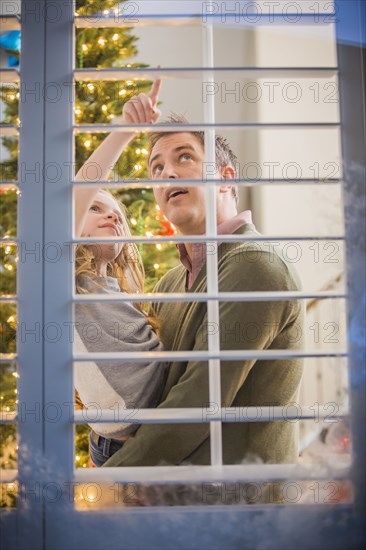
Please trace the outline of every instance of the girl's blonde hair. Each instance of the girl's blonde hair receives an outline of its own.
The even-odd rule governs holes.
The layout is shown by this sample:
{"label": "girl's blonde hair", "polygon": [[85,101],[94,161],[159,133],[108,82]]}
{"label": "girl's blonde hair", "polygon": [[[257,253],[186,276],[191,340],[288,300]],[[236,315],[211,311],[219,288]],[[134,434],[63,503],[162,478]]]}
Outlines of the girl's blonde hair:
{"label": "girl's blonde hair", "polygon": [[[134,243],[124,242],[120,252],[116,258],[107,264],[107,275],[117,278],[120,288],[127,293],[136,293],[143,292],[145,275],[142,260],[137,246]],[[77,293],[89,293],[86,289],[81,286],[80,281],[80,276],[86,276],[95,281],[97,276],[96,269],[96,255],[88,246],[82,245],[77,245],[75,255],[75,281]],[[129,225],[127,219],[127,209],[122,203],[116,201],[121,211],[122,215],[123,236],[128,237],[132,237]],[[157,319],[153,316],[146,316],[153,329],[157,332],[159,327]],[[84,406],[76,389],[75,390],[75,404],[77,409],[83,409]],[[133,304],[139,311],[143,312],[142,304],[135,303]],[[98,191],[113,196],[112,194],[102,189]],[[94,249],[97,245],[93,244]]]}
{"label": "girl's blonde hair", "polygon": [[[134,243],[124,242],[120,252],[115,259],[107,263],[107,275],[117,278],[121,290],[130,293],[136,293],[143,292],[145,274],[141,256],[137,247]],[[96,267],[96,254],[89,246],[81,245],[77,245],[75,255],[75,280],[77,293],[89,293],[80,285],[80,276],[86,276],[94,280],[97,278]],[[122,218],[123,233],[124,237],[132,237],[127,218],[127,211],[124,205],[116,200],[121,210]],[[105,190],[100,189],[100,192],[113,196],[112,194]],[[97,245],[93,244],[92,247],[95,251]]]}

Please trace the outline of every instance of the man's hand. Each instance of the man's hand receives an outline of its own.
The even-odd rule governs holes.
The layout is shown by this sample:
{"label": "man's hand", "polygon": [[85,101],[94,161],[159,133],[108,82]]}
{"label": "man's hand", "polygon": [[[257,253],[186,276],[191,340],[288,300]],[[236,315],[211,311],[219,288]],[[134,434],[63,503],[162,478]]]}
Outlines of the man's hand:
{"label": "man's hand", "polygon": [[150,94],[141,93],[132,97],[129,101],[125,103],[121,117],[115,117],[114,123],[129,124],[143,124],[147,125],[155,123],[157,121],[161,114],[160,110],[156,107],[161,86],[161,78],[154,81]]}

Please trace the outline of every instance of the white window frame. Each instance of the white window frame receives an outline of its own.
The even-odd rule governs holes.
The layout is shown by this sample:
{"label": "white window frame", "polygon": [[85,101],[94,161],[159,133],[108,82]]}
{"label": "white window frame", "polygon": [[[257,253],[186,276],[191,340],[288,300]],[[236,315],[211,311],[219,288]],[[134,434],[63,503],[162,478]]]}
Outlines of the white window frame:
{"label": "white window frame", "polygon": [[[337,5],[338,57],[345,78],[340,79],[342,120],[343,176],[346,223],[348,326],[348,349],[351,397],[353,460],[351,469],[332,473],[332,478],[350,478],[354,485],[354,503],[332,507],[323,505],[295,506],[255,506],[235,507],[223,506],[106,510],[86,512],[76,511],[68,489],[74,482],[122,481],[163,482],[243,481],[321,479],[320,473],[279,465],[222,466],[221,445],[221,410],[211,425],[211,466],[195,467],[114,468],[93,470],[74,470],[74,420],[81,421],[81,413],[70,413],[73,401],[72,342],[66,329],[57,343],[44,338],[39,341],[30,334],[18,339],[17,363],[20,376],[18,386],[20,407],[17,419],[20,438],[18,468],[20,495],[17,508],[0,514],[0,524],[5,547],[28,548],[112,548],[121,541],[126,548],[176,547],[180,548],[261,546],[291,548],[296,545],[304,549],[311,529],[313,547],[327,546],[332,539],[339,545],[361,540],[365,451],[364,421],[365,393],[360,380],[365,357],[365,343],[358,337],[366,325],[359,299],[365,292],[365,247],[358,228],[365,226],[364,210],[355,207],[355,200],[364,205],[364,166],[365,126],[359,111],[365,106],[362,95],[365,84],[357,64],[362,60],[362,34],[359,28],[358,45],[343,46],[342,33],[349,19],[357,22],[362,2],[353,2],[352,10],[340,0]],[[42,91],[51,82],[63,90],[74,78],[73,64],[74,20],[73,2],[69,2],[68,9],[62,9],[58,20],[42,17],[44,6],[65,5],[65,0],[23,0],[22,29],[20,164],[29,171],[19,183],[21,194],[18,213],[18,243],[20,256],[17,293],[19,322],[32,328],[38,320],[42,327],[51,327],[52,323],[67,327],[72,320],[72,299],[93,300],[93,296],[82,297],[72,296],[73,266],[70,260],[70,243],[82,241],[73,239],[71,210],[73,187],[70,176],[73,163],[73,104],[68,93],[63,93],[56,103],[44,102],[35,85]],[[211,401],[220,402],[220,359],[228,355],[243,359],[250,356],[269,357],[268,352],[220,352],[218,338],[214,335],[209,342],[209,352],[201,355],[209,359]],[[209,255],[208,284],[208,313],[210,320],[218,320],[218,296],[216,255]],[[191,125],[206,131],[206,161],[214,160],[214,112],[212,103],[208,103],[205,115],[205,125]],[[207,239],[217,243],[212,182],[206,187],[211,216],[207,216]],[[180,12],[202,14],[202,2],[169,3],[170,15],[176,17]],[[165,410],[165,421],[201,419],[202,410]],[[210,18],[203,34],[206,67],[212,66],[212,26],[216,19]],[[55,262],[42,260],[42,252],[53,247],[52,242],[62,247],[62,254]],[[153,6],[156,13],[164,13],[167,2],[140,3],[139,17]],[[62,167],[60,179],[54,184],[42,168],[53,165]],[[297,293],[298,298],[326,297],[325,293]],[[155,410],[144,410],[136,420],[154,418]],[[45,177],[33,176],[30,171],[37,163]],[[164,352],[156,355],[163,358],[179,356],[179,352]],[[90,355],[77,354],[74,359],[85,362]],[[170,70],[149,69],[149,73],[159,72],[164,77]],[[57,407],[61,407],[61,417],[52,422]],[[330,520],[329,532],[318,528]],[[253,295],[242,295],[235,299],[253,299]],[[276,299],[267,292],[262,298]],[[341,297],[333,292],[326,296]],[[360,146],[355,148],[355,135]],[[63,488],[60,495],[55,486]],[[300,352],[295,356],[310,356]]]}

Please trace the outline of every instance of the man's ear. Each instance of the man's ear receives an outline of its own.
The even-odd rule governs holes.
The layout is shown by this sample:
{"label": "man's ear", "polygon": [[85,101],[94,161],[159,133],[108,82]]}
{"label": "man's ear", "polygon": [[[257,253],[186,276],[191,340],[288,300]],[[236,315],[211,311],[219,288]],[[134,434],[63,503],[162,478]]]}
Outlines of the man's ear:
{"label": "man's ear", "polygon": [[[221,168],[221,176],[223,180],[228,180],[236,178],[234,169],[230,166],[226,166]],[[232,188],[232,185],[223,185],[219,187],[219,192],[222,193],[226,193],[231,192]]]}
{"label": "man's ear", "polygon": [[235,179],[236,175],[235,174],[235,170],[230,166],[228,165],[221,168],[221,175],[223,179]]}

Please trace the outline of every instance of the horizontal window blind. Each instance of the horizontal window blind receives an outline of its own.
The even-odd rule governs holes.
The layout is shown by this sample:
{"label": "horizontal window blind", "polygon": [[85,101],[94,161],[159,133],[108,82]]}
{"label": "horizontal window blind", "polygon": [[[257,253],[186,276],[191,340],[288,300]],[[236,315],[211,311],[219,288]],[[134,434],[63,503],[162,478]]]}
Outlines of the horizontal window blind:
{"label": "horizontal window blind", "polygon": [[[36,81],[44,85],[48,82],[141,79],[213,79],[217,73],[226,78],[302,78],[343,77],[337,67],[215,67],[213,56],[213,30],[224,25],[242,29],[268,25],[288,26],[292,25],[327,26],[339,23],[337,10],[331,2],[317,2],[302,2],[300,14],[294,2],[289,10],[284,2],[268,7],[269,2],[235,2],[235,12],[223,14],[221,2],[127,2],[103,13],[74,17],[65,11],[55,27],[44,19],[31,22],[24,13],[24,57],[21,71],[0,69],[1,82],[31,85]],[[73,442],[74,424],[90,423],[90,410],[77,411],[53,425],[31,418],[24,422],[19,411],[1,412],[0,423],[18,422],[23,454],[19,455],[18,471],[1,470],[1,483],[10,483],[19,479],[22,492],[26,486],[38,480],[38,455],[45,457],[51,469],[41,473],[49,483],[56,470],[58,483],[100,483],[176,484],[313,480],[357,480],[361,471],[359,458],[351,465],[335,460],[326,466],[264,464],[222,465],[222,423],[234,421],[249,422],[314,419],[314,410],[308,406],[289,408],[262,407],[258,418],[258,408],[218,407],[214,410],[190,409],[123,409],[119,418],[111,410],[99,410],[92,422],[119,422],[123,416],[136,423],[198,423],[204,421],[210,423],[211,447],[211,466],[170,466],[82,469],[74,469]],[[19,367],[19,399],[24,404],[55,402],[69,403],[73,398],[73,362],[112,361],[121,362],[121,373],[125,361],[143,362],[147,357],[158,360],[208,361],[210,402],[221,403],[220,360],[255,360],[274,361],[285,358],[348,357],[356,364],[358,348],[351,333],[350,350],[221,350],[219,333],[209,334],[207,352],[73,353],[72,342],[63,341],[54,347],[48,342],[19,342],[17,354],[2,354],[0,364],[13,363]],[[337,291],[219,292],[216,254],[207,254],[207,292],[200,294],[191,293],[110,295],[78,295],[73,292],[73,267],[65,259],[57,266],[40,262],[28,262],[20,266],[17,295],[2,297],[4,303],[18,303],[20,320],[32,325],[34,318],[49,322],[71,323],[73,303],[130,301],[153,302],[207,302],[208,322],[219,323],[219,302],[237,302],[291,300],[350,300],[350,293]],[[124,69],[72,69],[72,38],[75,28],[112,28],[173,25],[202,27],[204,67]],[[64,173],[59,187],[42,180],[31,185],[25,181],[2,181],[1,190],[20,189],[21,195],[18,238],[2,238],[1,243],[26,244],[57,242],[72,246],[81,243],[127,242],[124,238],[92,239],[72,238],[72,190],[86,186],[114,189],[169,186],[169,180],[73,181]],[[31,100],[22,104],[21,125],[0,124],[1,136],[20,136],[20,160],[31,165],[35,158],[41,162],[74,163],[73,139],[80,132],[102,133],[115,129],[139,132],[152,130],[142,125],[75,124],[72,119],[72,105],[64,98],[53,106]],[[38,547],[60,548],[58,519],[62,519],[69,542],[77,540],[79,548],[105,536],[103,515],[75,517],[74,502],[63,497],[55,507],[42,501],[29,508],[25,499],[20,498],[19,507],[23,523],[18,533],[21,548],[26,548],[30,526]],[[231,235],[217,235],[214,194],[219,181],[208,178],[204,181],[179,180],[185,186],[205,185],[207,206],[206,235],[158,237],[134,237],[128,240],[136,243],[185,242],[209,242],[215,251],[220,242],[347,241],[355,236],[347,219],[348,235],[323,236],[273,235],[242,239]],[[163,127],[164,131],[183,130],[205,132],[205,162],[215,162],[214,138],[216,129],[281,129],[285,130],[304,129],[343,131],[343,122],[279,123],[216,123],[213,97],[205,104],[204,121],[198,124]],[[253,180],[241,178],[234,182],[243,187],[287,185],[329,185],[350,186],[348,172],[334,178]],[[350,411],[342,410],[334,418],[350,418],[362,405],[362,396],[354,389],[356,378],[351,380],[351,391],[357,395]],[[120,534],[120,516],[114,516],[108,523],[108,536],[117,541]],[[3,30],[20,29],[20,17],[2,16]],[[38,66],[30,51],[30,42],[39,56],[48,47],[47,57]],[[270,525],[277,525],[281,517],[273,510],[274,524],[265,509],[261,517]],[[71,529],[77,518],[86,539],[82,542]],[[320,515],[305,510],[301,512],[313,526]],[[328,418],[329,412],[324,405],[317,413],[320,420]],[[24,10],[37,7],[37,1],[26,0]],[[357,274],[350,266],[348,290]],[[264,542],[268,533],[259,529],[258,540]],[[93,524],[96,517],[99,531],[97,535]],[[352,294],[352,306],[357,307],[357,301]],[[356,376],[356,366],[350,371]],[[28,448],[35,451],[29,456]]]}

